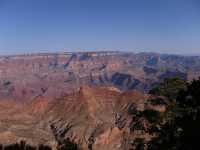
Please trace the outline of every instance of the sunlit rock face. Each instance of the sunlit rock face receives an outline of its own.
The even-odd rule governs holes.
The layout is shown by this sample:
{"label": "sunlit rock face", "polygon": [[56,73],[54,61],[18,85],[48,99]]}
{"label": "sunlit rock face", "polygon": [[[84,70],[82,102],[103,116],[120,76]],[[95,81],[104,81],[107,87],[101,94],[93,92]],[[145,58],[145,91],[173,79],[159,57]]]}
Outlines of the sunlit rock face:
{"label": "sunlit rock face", "polygon": [[[84,150],[88,150],[88,147],[92,147],[95,150],[100,150],[104,148],[108,150],[124,149],[123,136],[130,137],[131,133],[129,132],[130,128],[131,116],[129,116],[128,111],[129,107],[133,104],[139,108],[137,109],[144,109],[144,101],[149,96],[136,91],[122,92],[115,87],[101,86],[92,87],[88,86],[82,86],[77,92],[71,93],[54,100],[50,101],[42,96],[38,97],[31,101],[21,104],[15,101],[8,101],[4,100],[0,101],[0,144],[11,144],[23,140],[32,145],[44,144],[55,148],[57,144],[67,138],[68,138],[79,144],[80,147]],[[126,135],[123,134],[127,131]]]}
{"label": "sunlit rock face", "polygon": [[[145,93],[151,88],[159,82],[168,77],[179,77],[189,81],[200,76],[200,57],[190,57],[170,55],[163,55],[151,53],[142,53],[136,54],[132,53],[110,52],[89,52],[85,53],[40,54],[38,54],[0,57],[0,144],[10,144],[23,140],[32,145],[45,144],[49,145],[55,149],[58,143],[67,138],[75,142],[84,150],[92,149],[95,150],[117,150],[132,149],[131,140],[138,135],[132,132],[133,118],[129,113],[135,108],[142,111],[148,108],[153,108],[160,111],[164,111],[166,106],[161,106],[155,107],[147,105],[146,100],[152,96]],[[144,119],[142,122],[147,128],[149,126]]]}

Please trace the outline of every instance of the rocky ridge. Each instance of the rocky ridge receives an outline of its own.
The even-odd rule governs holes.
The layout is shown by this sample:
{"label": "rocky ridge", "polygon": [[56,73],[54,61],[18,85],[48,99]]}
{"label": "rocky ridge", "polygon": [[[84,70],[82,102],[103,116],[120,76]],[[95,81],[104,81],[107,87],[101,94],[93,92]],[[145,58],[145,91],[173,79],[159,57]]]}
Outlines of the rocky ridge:
{"label": "rocky ridge", "polygon": [[185,56],[169,55],[150,53],[140,53],[136,54],[132,53],[112,52],[87,52],[83,53],[37,54],[10,56],[4,56],[0,57],[0,95],[1,99],[14,99],[17,101],[30,101],[39,96],[45,97],[48,99],[54,99],[71,92],[78,91],[81,85],[98,86],[98,85],[109,86],[114,86],[123,91],[135,89],[139,90],[143,92],[148,90],[163,79],[167,77],[179,76],[180,78],[191,80],[200,76],[200,57],[193,56],[187,57]]}
{"label": "rocky ridge", "polygon": [[[6,56],[0,57],[0,144],[8,144],[24,140],[31,145],[46,144],[54,148],[65,139],[68,138],[78,144],[80,148],[92,150],[122,150],[131,149],[133,145],[132,140],[136,137],[144,136],[148,139],[149,135],[141,134],[139,130],[135,131],[131,128],[135,125],[134,118],[131,113],[135,108],[142,111],[151,107],[146,101],[153,95],[145,94],[149,89],[165,78],[178,76],[186,80],[191,80],[200,76],[200,57],[193,56],[189,57],[172,55],[165,55],[150,53],[142,53],[136,54],[132,53],[110,52],[88,52],[86,53],[39,54],[12,56]],[[154,109],[164,112],[165,106],[159,106]],[[148,128],[148,123],[141,117],[144,128]]]}

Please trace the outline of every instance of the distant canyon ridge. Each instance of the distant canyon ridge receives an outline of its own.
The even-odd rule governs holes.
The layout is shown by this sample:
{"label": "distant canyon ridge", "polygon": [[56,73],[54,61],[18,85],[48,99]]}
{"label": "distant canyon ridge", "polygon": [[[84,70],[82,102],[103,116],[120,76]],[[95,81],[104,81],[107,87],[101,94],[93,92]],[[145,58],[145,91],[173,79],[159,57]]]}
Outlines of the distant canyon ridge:
{"label": "distant canyon ridge", "polygon": [[[134,149],[134,139],[143,137],[149,139],[150,135],[140,132],[140,128],[134,129],[138,122],[132,113],[136,111],[142,112],[151,108],[162,112],[165,111],[165,105],[161,105],[155,106],[148,102],[149,99],[156,100],[161,98],[147,93],[151,88],[155,86],[164,79],[170,77],[179,77],[188,81],[200,77],[200,57],[195,56],[191,57],[150,53],[140,53],[136,54],[132,53],[112,52],[86,52],[84,53],[41,54],[10,56],[4,56],[0,57],[0,144],[7,145],[15,143],[24,140],[29,144],[35,146],[42,144],[48,145],[55,150],[58,144],[63,142],[68,139],[78,145],[79,149],[86,150],[123,150]],[[149,124],[144,117],[139,117],[139,126],[148,129]]]}
{"label": "distant canyon ridge", "polygon": [[33,100],[39,96],[43,96],[50,100],[55,99],[67,94],[78,91],[80,87],[85,85],[94,86],[113,86],[122,91],[124,91],[136,89],[143,92],[147,92],[152,87],[165,78],[178,76],[179,77],[186,80],[191,80],[200,76],[200,57],[196,56],[184,56],[150,53],[139,53],[107,52],[79,52],[75,53],[54,53],[56,54],[46,53],[25,55],[7,56],[0,56],[0,99],[13,100],[19,101],[21,102]]}

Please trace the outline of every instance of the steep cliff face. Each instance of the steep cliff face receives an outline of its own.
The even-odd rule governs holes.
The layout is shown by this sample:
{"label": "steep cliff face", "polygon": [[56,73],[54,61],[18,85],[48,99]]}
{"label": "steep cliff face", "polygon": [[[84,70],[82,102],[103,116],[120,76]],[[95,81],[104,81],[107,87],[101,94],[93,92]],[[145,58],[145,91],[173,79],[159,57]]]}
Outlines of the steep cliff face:
{"label": "steep cliff face", "polygon": [[18,103],[14,102],[0,101],[0,115],[0,143],[7,144],[16,142],[20,140],[25,140],[28,144],[36,145],[41,143],[56,147],[57,143],[62,142],[63,140],[68,138],[79,144],[79,146],[85,150],[89,149],[98,150],[104,149],[107,150],[122,150],[124,146],[124,136],[128,137],[131,133],[129,131],[129,125],[131,121],[131,118],[128,114],[129,107],[133,104],[139,108],[137,109],[144,109],[144,101],[148,96],[135,91],[131,91],[123,93],[113,87],[96,87],[82,86],[78,92],[72,93],[64,96],[59,99],[52,101],[47,100],[42,97],[38,97],[30,102],[22,105]]}
{"label": "steep cliff face", "polygon": [[[135,125],[131,113],[136,109],[142,111],[147,107],[145,102],[151,96],[143,93],[147,91],[153,86],[165,78],[170,77],[178,76],[184,79],[192,80],[194,78],[198,78],[200,74],[200,57],[189,57],[169,55],[163,55],[148,53],[142,53],[136,54],[130,53],[108,52],[90,52],[86,53],[41,54],[0,57],[0,144],[14,143],[20,140],[24,140],[31,144],[47,144],[55,148],[58,143],[62,143],[64,139],[68,138],[76,143],[85,150],[118,150],[122,150],[131,149],[133,139],[142,133],[138,132],[133,132],[131,128]],[[147,129],[148,125],[142,117],[140,121]],[[165,108],[160,106],[157,109],[162,112]]]}
{"label": "steep cliff face", "polygon": [[180,76],[182,78],[191,80],[194,77],[198,77],[200,70],[200,57],[189,57],[169,55],[163,55],[147,53],[143,53],[135,54],[131,53],[109,52],[89,52],[87,53],[74,53],[52,54],[40,54],[28,55],[14,56],[0,57],[0,98],[13,99],[20,101],[26,101],[31,100],[38,96],[43,96],[49,99],[54,99],[71,92],[78,90],[81,85],[89,85],[91,86],[102,85],[106,86],[111,85],[116,87],[123,91],[127,90],[136,89],[143,91],[147,91],[150,87],[166,77]]}

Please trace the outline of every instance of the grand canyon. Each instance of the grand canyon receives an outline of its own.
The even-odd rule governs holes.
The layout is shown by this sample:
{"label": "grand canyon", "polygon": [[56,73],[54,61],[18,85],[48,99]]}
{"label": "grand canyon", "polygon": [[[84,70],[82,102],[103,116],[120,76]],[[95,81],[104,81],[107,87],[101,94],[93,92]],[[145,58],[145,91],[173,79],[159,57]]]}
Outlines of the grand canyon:
{"label": "grand canyon", "polygon": [[[133,131],[134,120],[130,112],[134,108],[141,111],[152,108],[161,112],[165,111],[165,105],[154,106],[148,103],[148,99],[152,99],[159,96],[152,95],[149,91],[161,82],[166,78],[178,77],[185,81],[189,82],[194,79],[198,79],[200,75],[200,56],[185,56],[164,54],[152,53],[137,53],[110,51],[103,51],[101,52],[54,53],[44,53],[20,55],[0,56],[0,144],[6,145],[18,142],[22,140],[31,145],[35,145],[44,144],[56,149],[57,145],[66,139],[77,144],[79,149],[88,150],[127,150],[133,148],[133,139],[140,137],[150,138],[151,136],[138,130]],[[142,116],[144,127],[148,129],[148,124]]]}

